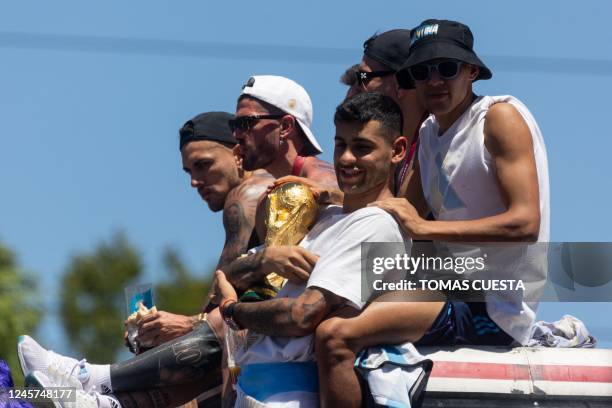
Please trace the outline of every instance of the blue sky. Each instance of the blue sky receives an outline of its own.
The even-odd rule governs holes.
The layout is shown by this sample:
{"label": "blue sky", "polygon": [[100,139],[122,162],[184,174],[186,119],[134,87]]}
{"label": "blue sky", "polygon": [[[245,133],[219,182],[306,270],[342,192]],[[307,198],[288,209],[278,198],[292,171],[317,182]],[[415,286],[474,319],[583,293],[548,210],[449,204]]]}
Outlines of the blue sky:
{"label": "blue sky", "polygon": [[[176,130],[190,117],[207,110],[233,110],[241,86],[251,74],[279,74],[295,79],[309,91],[315,108],[313,129],[325,151],[323,158],[331,161],[334,109],[346,91],[337,79],[344,69],[361,58],[361,45],[373,32],[414,26],[427,17],[448,18],[468,23],[474,33],[476,50],[494,72],[493,80],[476,83],[477,94],[513,94],[526,103],[538,121],[547,143],[551,176],[553,241],[612,241],[612,222],[607,209],[612,198],[606,173],[612,142],[607,124],[612,86],[612,32],[608,28],[612,5],[605,1],[424,2],[386,1],[384,8],[375,2],[268,2],[138,1],[21,1],[0,4],[0,240],[17,251],[21,264],[39,276],[42,284],[52,289],[45,293],[50,312],[40,336],[54,349],[67,349],[54,317],[56,282],[72,254],[87,250],[121,228],[143,252],[150,280],[162,280],[160,255],[164,245],[176,246],[193,270],[208,271],[215,262],[223,242],[220,214],[211,214],[192,189],[181,169]],[[540,316],[549,321],[569,312],[584,320],[607,347],[612,346],[612,330],[609,324],[612,304],[551,304],[543,304]]]}

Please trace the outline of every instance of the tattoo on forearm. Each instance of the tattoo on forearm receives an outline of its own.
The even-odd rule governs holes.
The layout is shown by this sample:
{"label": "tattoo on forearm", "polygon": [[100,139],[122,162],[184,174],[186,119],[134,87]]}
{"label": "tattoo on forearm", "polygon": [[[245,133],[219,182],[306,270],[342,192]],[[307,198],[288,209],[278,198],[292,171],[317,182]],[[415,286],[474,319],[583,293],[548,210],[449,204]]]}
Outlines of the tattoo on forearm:
{"label": "tattoo on forearm", "polygon": [[224,272],[229,280],[236,289],[241,290],[245,290],[253,284],[262,278],[262,269],[263,251],[239,258],[235,260],[224,269]]}
{"label": "tattoo on forearm", "polygon": [[234,310],[236,320],[245,327],[258,333],[266,335],[277,336],[291,336],[296,334],[298,328],[292,317],[291,310],[296,300],[292,298],[279,298],[260,302],[246,303],[238,303]]}
{"label": "tattoo on forearm", "polygon": [[[304,324],[309,325],[315,325],[319,323],[322,319],[321,312],[325,312],[325,299],[322,295],[312,298],[312,297],[300,305],[301,306],[300,310],[292,311],[292,318],[294,319],[297,317],[302,320]],[[293,315],[297,313],[297,316]]]}
{"label": "tattoo on forearm", "polygon": [[225,244],[217,266],[217,268],[222,269],[248,250],[249,242],[254,228],[257,205],[261,195],[270,181],[270,177],[257,177],[256,180],[251,180],[240,185],[229,193],[226,202],[223,213],[223,223],[226,234]]}
{"label": "tattoo on forearm", "polygon": [[330,312],[344,304],[343,299],[330,293],[325,295],[321,289],[308,289],[298,298],[280,298],[254,303],[238,303],[234,310],[236,320],[245,327],[259,333],[274,336],[302,336],[313,330]]}

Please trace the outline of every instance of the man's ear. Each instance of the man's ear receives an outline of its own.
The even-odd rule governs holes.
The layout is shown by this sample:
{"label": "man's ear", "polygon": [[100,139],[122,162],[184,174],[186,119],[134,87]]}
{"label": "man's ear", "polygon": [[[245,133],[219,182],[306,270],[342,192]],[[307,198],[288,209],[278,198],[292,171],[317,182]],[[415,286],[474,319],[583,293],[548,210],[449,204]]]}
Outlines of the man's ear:
{"label": "man's ear", "polygon": [[408,141],[406,137],[399,135],[395,140],[392,147],[393,151],[391,160],[393,164],[398,164],[406,157],[408,145]]}
{"label": "man's ear", "polygon": [[479,67],[475,65],[469,65],[469,77],[471,81],[474,81],[478,76],[480,72],[480,67]]}
{"label": "man's ear", "polygon": [[280,134],[286,138],[294,131],[297,125],[296,119],[293,116],[289,115],[285,115],[280,121]]}

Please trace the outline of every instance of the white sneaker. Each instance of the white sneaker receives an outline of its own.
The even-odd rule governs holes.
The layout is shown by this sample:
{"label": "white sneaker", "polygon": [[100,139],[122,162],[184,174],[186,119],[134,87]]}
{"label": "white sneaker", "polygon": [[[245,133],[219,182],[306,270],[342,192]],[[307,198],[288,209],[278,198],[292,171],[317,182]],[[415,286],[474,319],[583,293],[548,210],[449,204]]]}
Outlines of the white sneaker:
{"label": "white sneaker", "polygon": [[[90,376],[86,366],[86,360],[77,360],[73,358],[64,356],[45,349],[29,336],[25,335],[19,337],[18,344],[18,356],[23,373],[25,377],[35,371],[46,373],[53,372],[61,373],[63,375],[74,377],[82,386],[88,382]],[[84,392],[89,392],[91,387],[85,386]]]}
{"label": "white sneaker", "polygon": [[99,408],[94,396],[93,396],[84,392],[80,383],[71,377],[69,376],[54,378],[40,371],[35,370],[26,377],[26,385],[46,389],[52,387],[67,387],[75,389],[75,402],[63,401],[52,401],[51,403],[54,408]]}
{"label": "white sneaker", "polygon": [[80,382],[72,376],[51,369],[45,373],[35,370],[26,377],[26,384],[29,386],[35,386],[41,388],[59,387],[68,388],[73,388],[75,392],[75,401],[52,401],[51,403],[53,408],[121,408],[120,404],[110,396],[100,394],[94,390],[87,392],[84,391]]}

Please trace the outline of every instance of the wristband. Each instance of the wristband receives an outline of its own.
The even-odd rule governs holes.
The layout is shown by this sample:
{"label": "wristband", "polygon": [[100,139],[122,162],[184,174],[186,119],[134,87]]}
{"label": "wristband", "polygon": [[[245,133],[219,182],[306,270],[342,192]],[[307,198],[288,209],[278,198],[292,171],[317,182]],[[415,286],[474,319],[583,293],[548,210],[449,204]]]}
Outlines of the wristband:
{"label": "wristband", "polygon": [[231,329],[236,330],[244,330],[234,319],[234,311],[237,301],[233,299],[227,299],[222,302],[219,308],[222,317],[224,321]]}

